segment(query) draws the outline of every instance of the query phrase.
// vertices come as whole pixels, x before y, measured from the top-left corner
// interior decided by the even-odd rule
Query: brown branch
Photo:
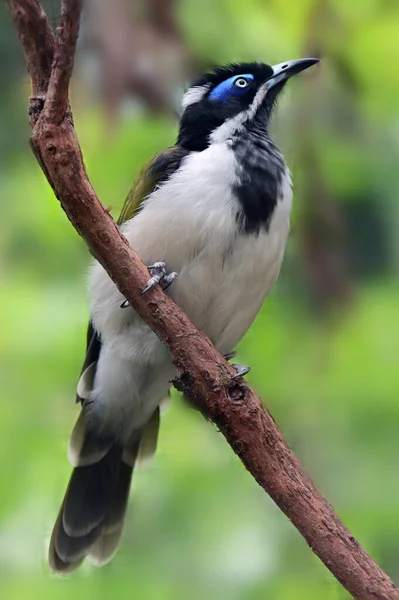
[[[70,118],[65,87],[69,79],[78,29],[80,2],[72,0],[63,2],[62,32],[57,43],[57,57],[50,83],[49,96],[33,130],[32,145],[50,183],[63,208],[76,229],[85,240],[94,256],[99,260],[127,300],[169,348],[177,371],[178,387],[203,413],[216,424],[248,470],[299,530],[313,550],[353,597],[364,600],[399,600],[399,591],[339,520],[332,508],[315,487],[286,443],[272,417],[243,379],[236,377],[233,369],[212,346],[209,340],[195,327],[184,313],[158,287],[143,297],[138,296],[148,278],[148,271],[117,228],[114,222],[99,201],[87,177],[78,141]],[[49,80],[44,67],[49,64],[51,47],[47,48],[48,58],[41,63],[38,58],[46,53],[40,36],[34,34],[38,26],[43,27],[43,14],[37,0],[7,0],[25,52],[28,68],[34,82]],[[41,79],[37,70],[39,63],[44,65]],[[57,109],[59,95],[64,114]]]
[[[61,14],[59,27],[57,29],[57,33],[52,70],[47,93],[46,102],[46,110],[49,120],[55,123],[61,123],[65,117],[69,106],[69,85],[73,69],[76,45],[79,32],[80,20],[80,16],[82,8],[82,0],[62,0],[61,5]]]
[[[53,57],[54,43],[54,38],[51,26],[41,5],[39,0],[33,0],[17,2],[10,0],[5,0],[8,6],[13,20],[16,26],[19,38],[27,58],[27,67],[32,83],[32,95],[44,95],[47,90],[50,77]]]
[[[39,0],[22,0],[18,2],[11,0],[5,0],[17,29],[20,41],[25,53],[27,69],[31,79],[32,93],[30,100],[29,113],[31,125],[33,128],[42,109],[50,80],[55,42],[51,26],[48,20]]]

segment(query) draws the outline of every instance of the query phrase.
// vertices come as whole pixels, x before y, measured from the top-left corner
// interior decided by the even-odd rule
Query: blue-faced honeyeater
[[[127,197],[118,222],[122,233],[148,266],[151,276],[147,289],[159,283],[224,356],[229,354],[247,331],[279,273],[287,240],[292,199],[290,172],[269,134],[270,119],[278,96],[289,78],[317,63],[317,59],[306,58],[271,66],[260,63],[241,63],[217,68],[194,82],[184,95],[178,137],[175,145],[157,154],[142,171]],[[70,438],[68,456],[74,468],[52,535],[49,552],[49,565],[54,572],[69,573],[87,557],[98,566],[107,563],[115,553],[121,538],[133,469],[136,463],[146,460],[155,452],[162,404],[168,396],[174,369],[169,351],[127,303],[102,266],[96,262],[91,269],[89,285],[90,309],[86,356],[77,388],[81,411]]]

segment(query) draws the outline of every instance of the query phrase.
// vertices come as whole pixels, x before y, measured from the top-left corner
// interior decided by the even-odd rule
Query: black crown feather
[[[256,81],[264,81],[273,75],[272,67],[266,64],[257,62],[244,62],[242,63],[233,63],[223,66],[217,66],[213,68],[213,70],[203,75],[192,83],[190,87],[199,86],[210,84],[212,88],[232,76],[246,73],[253,75]]]

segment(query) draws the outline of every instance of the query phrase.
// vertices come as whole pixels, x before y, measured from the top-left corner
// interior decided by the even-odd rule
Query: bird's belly
[[[247,234],[237,236],[234,245],[224,254],[216,255],[211,252],[205,252],[190,264],[184,266],[170,289],[170,294],[199,328],[208,336],[219,351],[224,354],[231,351],[244,335],[256,316],[270,288],[278,276],[283,256],[288,230],[288,225],[285,231],[279,232],[279,235],[273,233]]]

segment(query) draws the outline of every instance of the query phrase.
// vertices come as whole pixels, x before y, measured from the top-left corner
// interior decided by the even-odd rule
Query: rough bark
[[[144,296],[138,296],[149,276],[145,266],[120,233],[115,223],[99,201],[88,179],[68,103],[68,88],[78,34],[81,0],[64,0],[55,42],[38,0],[6,0],[24,48],[28,70],[32,79],[31,120],[33,131],[31,142],[35,154],[62,207],[75,228],[87,243],[92,253],[102,264],[128,301],[169,348],[177,371],[177,387],[218,427],[251,474],[293,523],[312,549],[353,597],[364,600],[399,600],[399,591],[340,521],[329,504],[316,488],[283,438],[271,415],[241,377],[236,377],[233,369],[212,346],[210,342],[159,287]],[[45,95],[45,100],[40,107],[36,101],[37,95]],[[51,75],[48,67],[52,63]]]

